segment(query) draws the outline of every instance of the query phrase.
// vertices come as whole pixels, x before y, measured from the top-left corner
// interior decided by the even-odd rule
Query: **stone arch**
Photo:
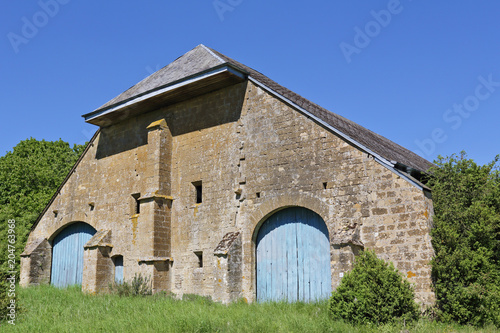
[[[49,226],[46,233],[47,237],[46,237],[48,241],[52,244],[53,241],[56,236],[63,230],[67,227],[75,223],[85,223],[91,226],[95,229],[97,230],[95,223],[91,223],[87,221],[84,219],[72,219],[64,218]]]
[[[334,234],[334,230],[337,226],[333,216],[332,207],[313,194],[309,193],[300,193],[291,191],[274,197],[270,197],[248,215],[247,229],[249,233],[243,233],[243,242],[244,252],[248,254],[250,260],[247,272],[251,278],[246,280],[244,284],[246,289],[250,291],[247,295],[251,299],[256,300],[256,241],[259,228],[266,220],[270,216],[280,210],[290,207],[300,207],[308,209],[319,215],[325,223],[329,231],[330,243]]]
[[[329,206],[320,199],[309,194],[303,193],[299,194],[295,193],[293,194],[286,194],[271,198],[262,203],[262,204],[250,217],[250,224],[252,232],[251,240],[254,245],[259,228],[266,220],[269,217],[280,210],[290,207],[302,207],[311,210],[320,216],[328,227],[330,236],[331,238],[334,222],[331,216]]]
[[[327,298],[331,294],[330,241],[327,226],[321,216],[309,209],[297,206],[293,206],[278,210],[266,219],[259,229],[256,244],[256,267],[257,271],[256,288],[257,300],[264,301],[314,301]]]
[[[82,284],[83,275],[85,263],[84,262],[84,245],[94,236],[97,231],[94,227],[87,223],[83,222],[66,223],[64,227],[57,229],[55,233],[51,235],[52,250],[51,275],[50,283],[58,287],[63,287],[74,284]]]

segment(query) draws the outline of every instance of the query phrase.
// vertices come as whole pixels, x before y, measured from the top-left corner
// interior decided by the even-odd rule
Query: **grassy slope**
[[[114,295],[83,295],[77,286],[62,290],[47,286],[24,289],[18,288],[19,299],[23,309],[14,327],[3,322],[0,331],[5,332],[174,332],[378,332],[400,332],[403,328],[399,326],[369,327],[353,327],[344,323],[330,321],[327,314],[327,303],[311,304],[288,304],[284,303],[266,304],[249,304],[240,303],[227,306],[202,299],[191,301],[181,301],[159,296],[121,298]],[[432,323],[421,321],[411,328],[410,332],[475,332],[472,328]],[[493,329],[485,329],[484,332],[493,332]]]

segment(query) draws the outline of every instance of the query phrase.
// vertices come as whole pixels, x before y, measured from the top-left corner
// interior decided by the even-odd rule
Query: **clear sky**
[[[90,112],[199,44],[204,44],[259,71],[281,84],[331,111],[346,117],[398,143],[432,161],[440,154],[445,156],[464,150],[480,164],[489,163],[500,150],[500,2],[492,0],[436,1],[425,0],[329,1],[172,0],[126,1],[25,0],[4,2],[0,14],[0,111],[0,156],[26,138],[56,140],[60,138],[73,144],[88,141],[97,127],[85,123],[81,115]]]

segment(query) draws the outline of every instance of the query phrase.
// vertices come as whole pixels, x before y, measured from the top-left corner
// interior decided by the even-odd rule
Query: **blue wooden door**
[[[256,257],[257,265],[257,301],[278,301],[283,300],[291,302],[298,301],[311,301],[329,298],[331,291],[330,246],[327,227],[321,217],[308,209],[297,207],[292,207],[277,212],[265,221],[258,232]]]
[[[61,231],[53,240],[52,260],[51,279],[51,284],[60,287],[77,284],[82,284],[83,270],[83,266],[84,246],[96,232],[93,227],[85,223],[80,222],[72,224]]]
[[[115,283],[117,283],[119,284],[123,282],[123,256],[117,256],[114,258],[115,270]]]

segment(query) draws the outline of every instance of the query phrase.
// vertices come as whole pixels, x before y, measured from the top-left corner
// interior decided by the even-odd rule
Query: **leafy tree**
[[[435,256],[432,262],[432,271],[437,299],[438,317],[444,321],[455,321],[462,324],[484,325],[490,323],[500,326],[500,173],[495,166],[500,157],[485,166],[479,166],[463,152],[460,156],[453,155],[447,158],[441,157],[435,162],[437,166],[431,170],[428,184],[432,189],[435,214],[432,233]]]
[[[67,142],[60,140],[52,142],[44,140],[40,141],[32,138],[21,142],[5,155],[0,158],[0,288],[0,321],[4,318],[6,309],[3,302],[7,301],[5,292],[7,271],[12,271],[8,268],[7,255],[7,220],[15,220],[16,250],[16,262],[15,271],[19,272],[19,255],[23,250],[30,230],[37,217],[42,211],[79,157],[85,148],[85,145],[74,145],[72,149]]]
[[[396,318],[411,320],[418,318],[420,309],[414,300],[414,291],[410,284],[394,267],[392,263],[389,264],[383,260],[378,258],[374,252],[364,250],[355,260],[353,270],[347,273],[342,279],[340,284],[332,294],[329,304],[330,315],[335,319],[342,319],[353,324],[362,324],[366,323],[383,324],[393,322]]]

